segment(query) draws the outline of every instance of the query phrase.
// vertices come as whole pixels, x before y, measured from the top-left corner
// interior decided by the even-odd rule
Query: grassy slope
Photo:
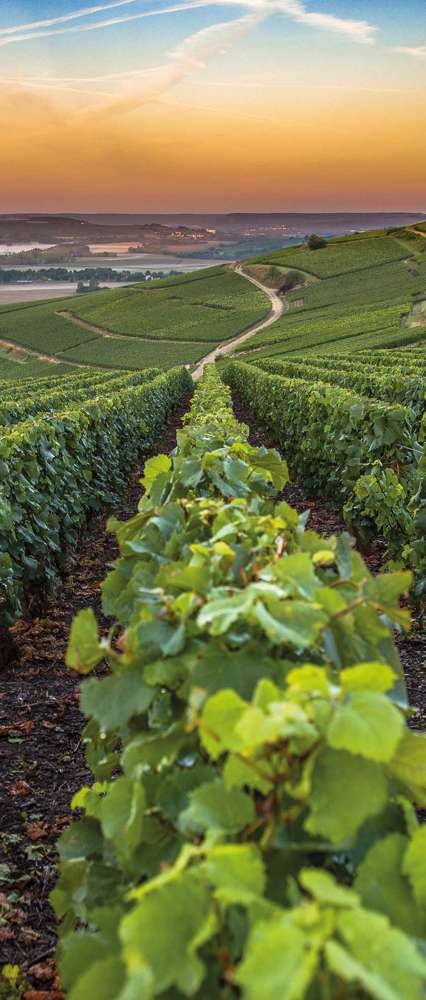
[[[240,276],[230,271],[217,270],[214,274],[203,279],[199,277],[162,287],[152,286],[147,289],[137,286],[126,289],[77,297],[69,308],[78,317],[116,333],[152,339],[195,341],[218,343],[236,335],[269,312],[269,304],[262,293]]]
[[[215,345],[228,340],[269,313],[269,302],[263,294],[237,274],[219,266],[190,274],[164,279],[143,287],[139,285],[59,300],[0,307],[0,338],[65,360],[107,367],[134,368],[196,362]],[[364,348],[379,348],[426,340],[426,313],[420,305],[413,308],[413,298],[426,297],[426,240],[408,228],[389,233],[378,232],[335,238],[321,250],[309,251],[306,246],[288,248],[268,254],[251,262],[284,269],[306,269],[308,284],[287,294],[290,310],[280,320],[240,348],[259,357],[323,352],[343,354]],[[46,369],[34,358],[19,366],[0,353],[0,377],[43,373]],[[62,310],[74,313],[77,318],[129,339],[108,338],[56,314]],[[417,321],[417,326],[407,324],[408,315]]]
[[[278,322],[252,339],[249,345],[243,345],[241,351],[256,351],[256,357],[273,357],[296,353],[314,354],[318,352],[347,353],[365,348],[390,347],[426,339],[426,326],[411,326],[413,299],[423,295],[426,299],[426,241],[404,228],[389,236],[382,232],[373,237],[363,234],[331,241],[322,250],[310,251],[303,246],[268,255],[268,262],[308,269],[318,275],[317,280],[288,294],[290,309]]]
[[[0,350],[0,381],[7,380],[21,380],[34,377],[44,377],[50,375],[55,376],[72,373],[77,370],[65,364],[53,364],[49,362],[43,362],[36,359],[29,355],[24,356],[22,360],[17,361],[10,355]]]
[[[113,367],[136,368],[157,365],[165,367],[181,363],[192,363],[198,360],[215,345],[230,339],[268,314],[271,305],[264,294],[238,275],[221,267],[155,282],[144,288],[138,285],[42,303],[6,306],[0,310],[0,338],[66,360]],[[105,337],[57,314],[63,310],[90,324],[128,338],[124,340]]]

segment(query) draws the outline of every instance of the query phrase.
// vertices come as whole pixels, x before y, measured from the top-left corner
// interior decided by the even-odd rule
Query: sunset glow
[[[251,0],[211,2],[207,0],[121,0],[88,4],[73,0],[5,0],[0,11],[1,105],[0,212],[40,211],[241,211],[426,210],[426,18],[424,0],[381,0],[377,3],[364,0]]]

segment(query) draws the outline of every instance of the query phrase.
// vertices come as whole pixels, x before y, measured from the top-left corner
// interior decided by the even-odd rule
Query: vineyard
[[[0,339],[72,364],[6,357],[0,372],[0,737],[4,751],[4,835],[0,858],[0,1000],[239,1000],[423,1000],[426,982],[426,751],[425,615],[426,611],[426,358],[422,304],[426,297],[426,242],[411,229],[334,240],[321,249],[291,248],[249,262],[257,288],[240,272],[216,268],[135,288],[0,310]],[[253,326],[252,337],[191,376],[191,365]],[[268,313],[268,272],[288,311],[256,333]],[[280,293],[279,281],[293,268],[310,274],[309,282]]]
[[[197,362],[213,347],[236,336],[268,314],[269,304],[265,295],[237,273],[219,267],[191,275],[154,282],[146,289],[136,286],[95,292],[62,300],[4,307],[0,309],[0,341],[41,353],[56,361],[96,367],[132,369],[159,366],[165,368]]]

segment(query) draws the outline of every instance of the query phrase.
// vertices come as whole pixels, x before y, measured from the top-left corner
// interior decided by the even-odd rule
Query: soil
[[[395,639],[404,669],[410,705],[414,707],[410,724],[415,730],[426,731],[426,631],[421,623],[419,616],[413,611],[411,632],[407,635],[396,634]],[[328,536],[337,532],[348,530],[343,519],[341,510],[324,498],[307,496],[302,485],[290,482],[283,492],[282,497],[299,512],[310,511],[308,526],[319,533]],[[237,419],[249,426],[249,439],[251,444],[258,446],[275,447],[274,443],[269,432],[258,423],[243,402],[234,395],[233,406]],[[371,571],[377,574],[381,570],[385,561],[385,544],[379,537],[369,549],[357,541],[357,545]]]
[[[81,734],[84,720],[79,710],[79,676],[65,670],[64,656],[72,620],[78,610],[90,606],[94,608],[101,626],[108,625],[100,611],[100,585],[110,564],[118,555],[114,537],[105,530],[109,511],[88,526],[70,574],[63,580],[56,595],[47,600],[41,616],[19,621],[12,629],[16,656],[0,673],[0,714],[1,784],[4,799],[0,803],[0,966],[9,963],[22,967],[27,987],[26,1000],[58,1000],[62,995],[55,968],[56,922],[47,898],[55,882],[57,861],[56,840],[71,821],[70,802],[74,792],[91,778],[85,765]],[[126,520],[135,513],[142,490],[139,482],[144,461],[131,477],[126,494],[113,515]],[[175,444],[176,432],[189,405],[185,399],[162,436],[155,451],[171,451]]]

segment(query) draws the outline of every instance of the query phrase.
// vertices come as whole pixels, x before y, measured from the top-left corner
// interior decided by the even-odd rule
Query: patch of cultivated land
[[[208,353],[209,348],[230,340],[268,315],[270,308],[269,299],[263,292],[234,271],[219,267],[151,284],[148,288],[137,286],[102,291],[53,302],[0,308],[0,339],[34,350],[84,364],[98,363],[107,367],[146,367],[155,363],[165,368],[178,363],[192,364]],[[128,342],[106,339],[112,336],[127,338]]]
[[[303,352],[315,355],[318,351],[344,354],[364,349],[398,346],[422,340],[423,311],[422,300],[426,300],[426,242],[412,230],[401,230],[393,236],[379,234],[372,239],[359,236],[331,241],[321,249],[310,251],[305,247],[279,251],[256,263],[255,267],[271,268],[273,273],[279,268],[293,268],[305,273],[305,284],[286,293],[289,310],[272,328],[259,334],[240,350],[258,351],[258,356],[269,357]]]

